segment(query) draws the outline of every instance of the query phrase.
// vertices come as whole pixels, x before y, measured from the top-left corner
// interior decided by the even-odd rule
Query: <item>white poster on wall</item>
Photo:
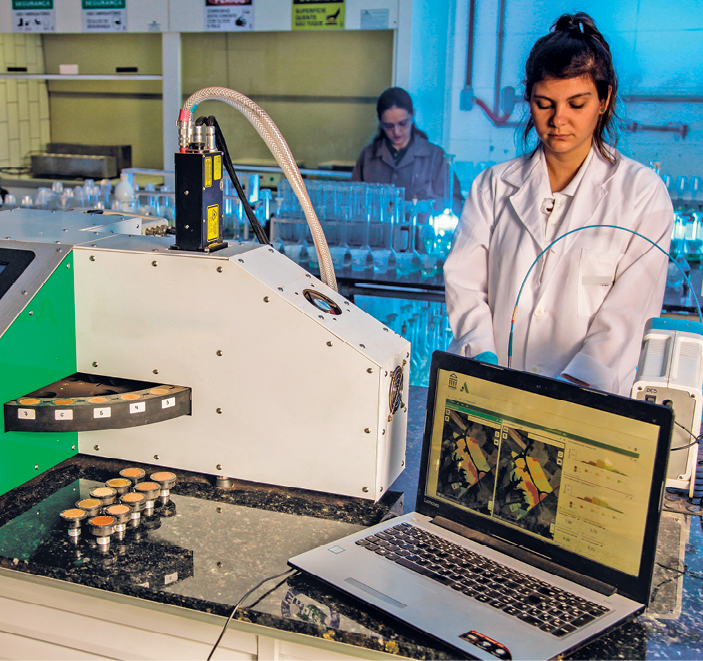
[[[253,0],[206,0],[205,5],[205,31],[242,31],[253,30],[253,24],[254,20],[253,11]]]
[[[12,8],[13,32],[26,33],[32,33],[55,32],[56,27],[55,12],[53,5],[53,0],[12,0]]]
[[[127,18],[126,13],[125,0],[82,0],[82,32],[122,32],[127,30]]]

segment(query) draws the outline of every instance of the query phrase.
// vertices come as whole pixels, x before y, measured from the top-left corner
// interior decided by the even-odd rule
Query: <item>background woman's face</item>
[[[534,84],[530,100],[530,110],[536,131],[544,146],[547,154],[571,154],[586,157],[591,146],[593,134],[596,128],[602,109],[606,108],[610,98],[600,101],[594,81],[589,75],[576,78],[560,79],[548,78]]]
[[[389,140],[395,149],[399,150],[407,146],[410,141],[412,126],[412,115],[402,108],[392,107],[383,112],[380,119],[381,127]]]

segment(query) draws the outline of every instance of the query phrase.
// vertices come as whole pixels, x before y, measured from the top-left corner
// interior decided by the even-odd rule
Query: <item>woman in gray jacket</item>
[[[352,180],[374,183],[389,183],[405,188],[405,200],[435,200],[435,211],[442,211],[446,193],[447,167],[444,150],[429,142],[426,134],[415,126],[412,98],[404,89],[396,87],[385,90],[377,100],[377,114],[379,122],[379,131],[372,143],[362,150],[352,175]],[[459,181],[453,174],[453,211],[460,215],[463,204]]]

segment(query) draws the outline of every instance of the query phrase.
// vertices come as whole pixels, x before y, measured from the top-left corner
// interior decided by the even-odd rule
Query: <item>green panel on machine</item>
[[[6,432],[1,404],[25,395],[76,372],[76,344],[74,282],[72,253],[69,253],[25,307],[0,339],[0,459],[0,495],[22,484],[77,453],[77,432],[46,433]]]

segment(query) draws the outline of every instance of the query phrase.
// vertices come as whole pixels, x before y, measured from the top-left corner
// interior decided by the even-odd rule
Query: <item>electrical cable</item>
[[[234,169],[224,136],[216,119],[214,116],[210,116],[207,123],[212,122],[211,126],[215,127],[216,146],[223,154],[223,160],[227,171],[239,197],[246,215],[254,233],[260,243],[266,245],[270,245],[270,241],[264,229],[257,218],[250,204]]]
[[[670,451],[676,451],[680,450],[687,449],[697,444],[700,444],[703,440],[703,433],[696,437],[692,432],[678,422],[674,421],[676,425],[682,429],[690,435],[695,440],[687,445],[674,448],[671,448]]]
[[[559,241],[574,233],[588,229],[596,229],[607,228],[625,231],[641,238],[649,243],[665,255],[671,261],[675,264],[683,276],[689,287],[693,290],[690,280],[681,267],[667,252],[656,243],[647,237],[635,231],[628,228],[612,225],[588,225],[571,230],[560,236],[549,244],[537,257],[530,266],[521,284],[515,304],[511,321],[508,346],[508,360],[507,367],[511,368],[512,356],[513,334],[516,315],[519,302],[523,289],[532,270],[546,252],[555,244]],[[703,324],[703,313],[696,297],[693,298],[695,302],[701,324]]]
[[[265,578],[253,587],[242,596],[236,604],[230,614],[219,636],[206,660],[210,661],[225,633],[230,622],[233,618],[236,612],[246,598],[262,585],[271,580],[290,574],[296,570],[293,567],[285,572]]]

